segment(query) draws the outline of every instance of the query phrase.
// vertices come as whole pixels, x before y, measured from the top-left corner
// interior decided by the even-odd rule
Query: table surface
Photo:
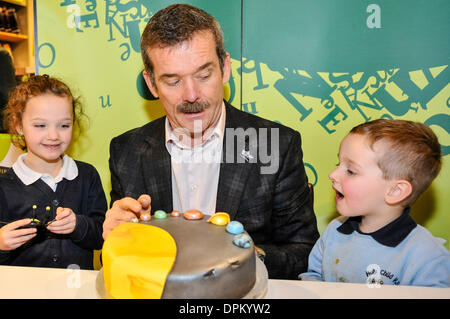
[[[0,299],[7,299],[11,298],[18,299],[96,299],[100,298],[96,288],[96,282],[99,271],[91,270],[63,269],[9,266],[0,266]],[[437,288],[402,286],[392,286],[370,287],[364,284],[316,282],[289,280],[269,280],[266,299],[372,299],[407,299],[411,298],[418,299],[450,299],[450,288]]]

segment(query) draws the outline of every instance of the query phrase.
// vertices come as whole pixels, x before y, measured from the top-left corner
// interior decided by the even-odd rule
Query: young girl
[[[6,173],[0,176],[0,264],[28,266],[65,268],[72,264],[78,265],[82,269],[93,269],[93,250],[102,248],[102,227],[107,207],[106,199],[98,173],[92,165],[75,160],[64,154],[70,145],[74,125],[78,123],[78,117],[81,113],[80,107],[67,86],[59,80],[44,75],[31,77],[28,81],[18,85],[11,94],[8,104],[4,112],[4,121],[12,137],[19,135],[23,138],[13,138],[12,142],[26,150]],[[31,222],[36,227],[29,227]]]

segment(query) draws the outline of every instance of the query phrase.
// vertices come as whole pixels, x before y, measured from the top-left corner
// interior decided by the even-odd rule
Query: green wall
[[[373,119],[380,118],[408,119],[423,122],[431,127],[439,137],[443,153],[443,168],[440,175],[412,209],[412,216],[436,236],[450,240],[450,193],[448,185],[450,178],[450,115],[449,56],[450,2],[437,0],[424,1],[414,0],[380,1],[350,0],[286,0],[280,1],[258,0],[237,0],[217,1],[183,1],[204,8],[218,19],[224,30],[227,49],[232,56],[232,77],[225,89],[227,98],[234,106],[263,117],[280,122],[301,132],[303,141],[304,159],[308,175],[315,188],[315,207],[320,232],[335,215],[334,196],[328,174],[336,166],[339,143],[354,125]],[[70,84],[81,98],[91,123],[86,132],[72,147],[71,156],[92,163],[99,170],[105,190],[109,195],[110,179],[108,167],[109,143],[112,137],[164,115],[160,102],[152,100],[142,81],[141,72],[143,68],[139,51],[139,34],[152,14],[175,1],[112,1],[38,0],[37,5],[37,55],[40,74],[47,73],[61,78]]]

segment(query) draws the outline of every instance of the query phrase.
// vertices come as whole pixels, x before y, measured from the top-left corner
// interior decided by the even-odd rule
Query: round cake
[[[149,292],[163,280],[161,288],[162,293],[161,298],[241,298],[247,295],[255,285],[256,277],[256,258],[254,246],[249,236],[244,245],[237,240],[236,235],[228,232],[225,225],[218,225],[208,222],[210,215],[198,220],[188,220],[182,216],[176,217],[168,215],[164,218],[153,218],[149,221],[142,221],[134,225],[143,231],[156,231],[155,240],[149,241],[149,236],[137,235],[132,240],[127,232],[114,234],[117,228],[133,228],[133,223],[122,224],[112,231],[106,240],[102,252],[104,281],[108,292],[113,298],[128,298],[130,294],[122,294],[121,290],[128,290],[130,285],[139,286],[139,289],[133,288],[137,293],[131,292],[132,296],[146,297],[146,288]],[[147,255],[149,249],[158,250],[151,253],[157,258],[149,257],[143,260],[139,257]],[[120,267],[112,265],[120,259]],[[152,264],[145,264],[144,260],[150,260]],[[113,289],[120,286],[125,289]],[[156,266],[152,265],[156,259]]]

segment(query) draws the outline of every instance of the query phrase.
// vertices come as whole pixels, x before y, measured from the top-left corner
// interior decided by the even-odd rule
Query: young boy
[[[301,280],[318,280],[338,282],[366,283],[377,286],[384,284],[449,287],[450,283],[450,253],[439,240],[423,227],[415,223],[409,215],[410,207],[427,188],[438,174],[441,167],[441,154],[439,142],[432,130],[423,124],[409,121],[380,119],[357,126],[345,137],[340,146],[338,167],[329,175],[336,194],[336,207],[341,216],[330,223],[314,247],[309,257],[308,272],[298,275]]]

